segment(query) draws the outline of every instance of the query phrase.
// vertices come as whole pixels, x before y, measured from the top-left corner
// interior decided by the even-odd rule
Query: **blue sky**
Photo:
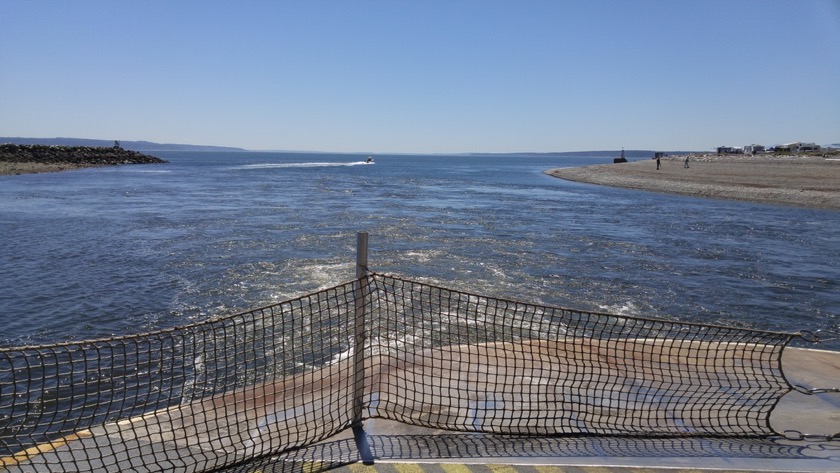
[[[249,149],[408,153],[558,151],[613,149],[707,150],[719,145],[774,144],[801,140],[825,144],[840,142],[840,0],[490,1],[130,1],[52,1],[0,0],[0,136],[93,138],[235,146]]]

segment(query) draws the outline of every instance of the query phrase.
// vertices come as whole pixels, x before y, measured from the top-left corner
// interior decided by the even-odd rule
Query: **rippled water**
[[[363,165],[364,155],[261,153],[155,153],[170,164],[112,167],[42,175],[0,176],[0,306],[1,342],[4,346],[74,340],[154,330],[264,305],[353,278],[356,231],[370,232],[370,268],[494,296],[575,308],[785,331],[822,330],[823,348],[840,348],[840,212],[676,196],[571,183],[542,174],[545,169],[606,162],[595,158],[468,156],[376,156],[376,165]]]

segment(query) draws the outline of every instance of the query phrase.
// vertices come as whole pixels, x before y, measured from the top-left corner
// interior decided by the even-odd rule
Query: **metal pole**
[[[362,422],[362,413],[364,405],[365,371],[364,363],[365,325],[367,289],[368,232],[357,232],[356,280],[354,284],[355,312],[354,365],[354,371],[353,390],[354,394],[353,407],[353,426],[360,426]]]
[[[357,248],[356,271],[356,278],[362,278],[367,275],[368,253],[368,232],[357,232]]]

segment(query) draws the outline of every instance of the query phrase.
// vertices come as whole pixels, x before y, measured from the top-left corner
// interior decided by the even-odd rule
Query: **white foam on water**
[[[620,304],[604,305],[599,305],[600,310],[613,314],[617,315],[628,316],[635,316],[640,314],[639,308],[633,301],[629,301]]]
[[[320,290],[333,287],[337,281],[342,281],[346,280],[348,276],[353,274],[353,265],[349,263],[308,263],[304,261],[292,261],[291,265],[300,277],[296,284],[308,287],[315,287]]]
[[[345,359],[348,359],[352,357],[355,351],[352,345],[348,350],[337,353],[334,355],[329,364],[334,364],[339,362]]]

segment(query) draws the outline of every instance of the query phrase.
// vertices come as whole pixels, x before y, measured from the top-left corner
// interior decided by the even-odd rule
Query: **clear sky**
[[[227,1],[66,1],[0,0],[0,136],[94,138],[234,146],[257,150],[290,150],[430,153],[459,152],[573,151],[611,149],[707,150],[720,145],[775,144],[802,140],[823,145],[840,142],[840,0],[655,0],[583,1],[537,0]]]

